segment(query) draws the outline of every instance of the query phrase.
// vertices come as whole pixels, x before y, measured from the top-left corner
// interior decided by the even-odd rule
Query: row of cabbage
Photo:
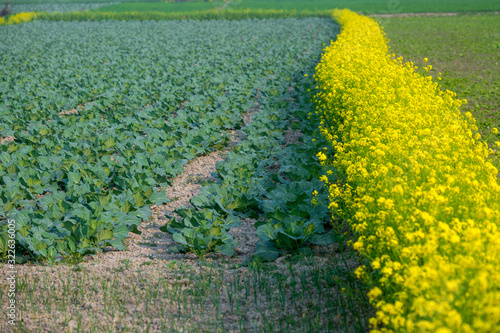
[[[2,253],[7,249],[6,219],[15,219],[18,253],[28,253],[34,257],[54,258],[63,255],[80,255],[99,250],[107,244],[123,250],[122,241],[143,221],[151,216],[150,205],[168,201],[158,188],[169,186],[190,159],[225,147],[229,141],[228,132],[243,125],[242,114],[254,105],[257,94],[264,99],[283,94],[282,90],[301,69],[311,65],[334,30],[331,20],[310,18],[304,19],[223,21],[117,22],[36,22],[2,27],[0,82],[0,135],[4,144],[0,144],[0,205],[1,225],[0,242]]]
[[[333,213],[348,221],[358,237],[352,246],[371,261],[370,267],[361,267],[355,272],[371,286],[369,296],[377,314],[371,321],[374,332],[492,332],[500,327],[500,188],[497,178],[498,171],[488,160],[495,154],[481,139],[470,113],[461,114],[459,107],[464,101],[458,100],[453,92],[441,90],[431,77],[416,73],[414,65],[388,55],[387,40],[376,21],[347,10],[335,12],[334,16],[341,24],[341,32],[336,42],[326,49],[315,75],[321,90],[316,97],[317,111],[322,117],[320,129],[329,143],[318,155],[331,176],[341,177],[339,182],[323,177],[330,191],[330,207]]]

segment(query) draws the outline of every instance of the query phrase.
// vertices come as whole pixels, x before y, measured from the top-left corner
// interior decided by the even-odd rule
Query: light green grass
[[[491,11],[500,10],[500,2],[485,0],[471,1],[473,0],[447,0],[435,1],[425,0],[421,1],[413,0],[392,1],[382,0],[238,0],[229,1],[228,9],[250,9],[254,10],[259,9],[291,10],[302,11],[311,11],[313,12],[331,10],[337,8],[348,8],[355,11],[367,14],[382,13],[433,12],[459,12],[482,11]],[[140,2],[129,2],[103,7],[99,11],[116,12],[134,11],[187,12],[210,9],[215,6],[220,7],[225,1],[199,2],[147,2],[144,1]]]
[[[225,3],[222,1],[212,1],[210,2],[142,2],[124,3],[116,4],[99,8],[98,11],[115,12],[128,12],[132,11],[137,12],[146,12],[150,11],[171,13],[174,12],[189,12],[207,10],[220,7]]]
[[[240,9],[259,9],[308,10],[327,10],[337,8],[348,8],[360,12],[368,14],[372,13],[397,13],[420,12],[458,12],[481,11],[496,11],[500,10],[500,2],[489,0],[442,0],[438,1],[426,0],[398,0],[394,1],[382,0],[232,0],[227,8]],[[166,3],[160,0],[119,0],[120,4],[110,6],[105,9],[107,11],[119,12],[128,11],[185,11],[189,12],[199,10],[209,9],[216,5],[221,5],[224,1],[213,1],[207,2],[203,1],[173,2]],[[66,3],[95,3],[116,2],[108,0],[13,0],[8,3],[15,4],[43,4]]]
[[[481,135],[489,143],[500,140],[500,136],[491,134],[492,127],[500,128],[500,110],[499,106],[500,96],[500,15],[490,14],[486,15],[464,15],[452,17],[428,17],[386,18],[380,20],[390,41],[390,46],[397,56],[403,56],[406,61],[412,61],[421,68],[423,58],[428,58],[433,70],[429,73],[436,77],[441,71],[442,75],[441,88],[456,92],[461,99],[466,98],[469,103],[463,107],[463,111],[470,111],[476,119]]]
[[[231,1],[230,8],[256,8],[271,9],[324,10],[338,8],[347,8],[364,13],[383,13],[406,12],[436,12],[459,11],[490,11],[500,9],[500,3],[495,1],[483,0],[474,1],[468,0],[442,0],[438,1],[424,0],[403,0],[399,1],[377,0],[242,0],[238,1]]]

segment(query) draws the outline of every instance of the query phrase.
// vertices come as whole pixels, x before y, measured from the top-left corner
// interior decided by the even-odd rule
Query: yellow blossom
[[[436,81],[415,72],[416,66],[388,53],[387,40],[376,21],[347,10],[336,10],[333,15],[342,28],[337,40],[327,47],[314,76],[320,92],[315,96],[316,112],[320,116],[319,131],[330,143],[328,157],[323,150],[317,156],[325,168],[343,176],[337,184],[332,181],[328,185],[331,212],[349,223],[359,239],[349,242],[363,256],[371,260],[370,271],[364,268],[356,270],[356,275],[371,287],[367,297],[376,309],[374,317],[369,320],[373,332],[489,332],[500,326],[500,223],[500,185],[496,177],[498,170],[487,160],[491,153],[479,134],[472,113],[460,110],[466,101],[457,98],[456,93],[442,90]],[[426,70],[432,70],[432,65],[425,65]],[[498,134],[498,129],[493,129],[492,134]],[[500,141],[494,144],[500,149]]]

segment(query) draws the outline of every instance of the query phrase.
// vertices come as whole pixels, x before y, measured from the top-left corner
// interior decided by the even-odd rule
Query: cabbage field
[[[108,245],[124,250],[122,242],[141,222],[151,217],[150,205],[163,203],[169,200],[159,189],[170,185],[173,177],[179,175],[188,161],[223,147],[228,143],[228,130],[243,126],[242,115],[254,105],[258,94],[261,103],[272,109],[279,106],[265,104],[273,97],[284,95],[294,78],[304,77],[304,69],[314,65],[325,42],[329,42],[337,28],[330,19],[300,19],[225,21],[119,22],[80,23],[76,22],[41,22],[3,27],[4,42],[1,46],[1,105],[0,136],[14,140],[0,146],[0,214],[15,220],[19,228],[17,238],[20,248],[27,256],[52,259],[63,256],[87,254]],[[5,252],[7,235],[3,231],[0,251]]]
[[[5,258],[11,254],[9,226],[15,221],[17,277],[16,320],[0,321],[0,330],[101,332],[266,331],[367,330],[369,306],[365,291],[351,272],[360,264],[352,252],[345,252],[343,238],[335,244],[327,203],[327,190],[319,180],[321,169],[316,153],[325,142],[319,137],[311,92],[315,89],[312,77],[323,48],[336,38],[340,26],[330,19],[317,18],[226,21],[149,21],[57,22],[39,21],[1,27],[4,41],[0,46],[0,213],[1,217],[0,250]],[[270,266],[263,263],[284,255],[295,259]],[[7,288],[0,288],[0,302],[8,302]],[[192,185],[201,174],[210,181]],[[178,198],[195,188],[197,196]]]

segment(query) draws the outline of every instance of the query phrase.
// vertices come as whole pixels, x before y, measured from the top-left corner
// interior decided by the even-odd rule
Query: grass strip
[[[341,180],[323,179],[329,187],[332,213],[349,222],[358,237],[353,247],[370,260],[370,267],[359,268],[356,273],[372,287],[368,295],[377,312],[371,323],[375,332],[454,332],[491,331],[500,325],[500,275],[498,268],[500,261],[500,188],[496,178],[498,170],[487,160],[494,153],[481,138],[471,114],[459,112],[463,101],[456,99],[456,93],[441,90],[430,76],[416,73],[412,63],[403,63],[402,58],[393,59],[388,52],[385,36],[375,21],[346,10],[335,12],[335,17],[343,28],[334,45],[327,48],[315,75],[322,92],[317,95],[317,110],[322,116],[321,131],[330,144],[317,154],[329,173]]]
[[[37,14],[37,19],[51,21],[92,21],[115,20],[129,20],[148,21],[152,20],[156,21],[165,20],[184,20],[188,19],[195,20],[218,20],[222,19],[226,20],[259,19],[285,18],[320,17],[331,17],[331,12],[304,10],[305,11],[289,10],[275,10],[253,9],[236,10],[230,9],[221,10],[215,9],[186,12],[171,12],[155,11],[141,12],[137,11],[121,12],[87,11],[56,13],[58,12],[49,13],[43,12]]]
[[[223,1],[217,1],[203,2],[199,1],[195,2],[191,1],[187,2],[144,2],[122,3],[110,4],[110,5],[99,8],[98,11],[111,12],[152,12],[150,11],[159,12],[185,12],[200,11],[219,8],[223,6],[225,2]]]
[[[256,8],[269,9],[300,10],[332,10],[336,8],[347,8],[357,12],[361,12],[365,14],[375,13],[416,12],[443,12],[486,11],[494,11],[500,9],[500,5],[494,1],[484,0],[473,1],[469,0],[442,0],[438,1],[426,0],[407,0],[397,1],[375,0],[310,0],[306,1],[302,0],[242,0],[240,1],[231,1],[228,7],[236,9]]]

